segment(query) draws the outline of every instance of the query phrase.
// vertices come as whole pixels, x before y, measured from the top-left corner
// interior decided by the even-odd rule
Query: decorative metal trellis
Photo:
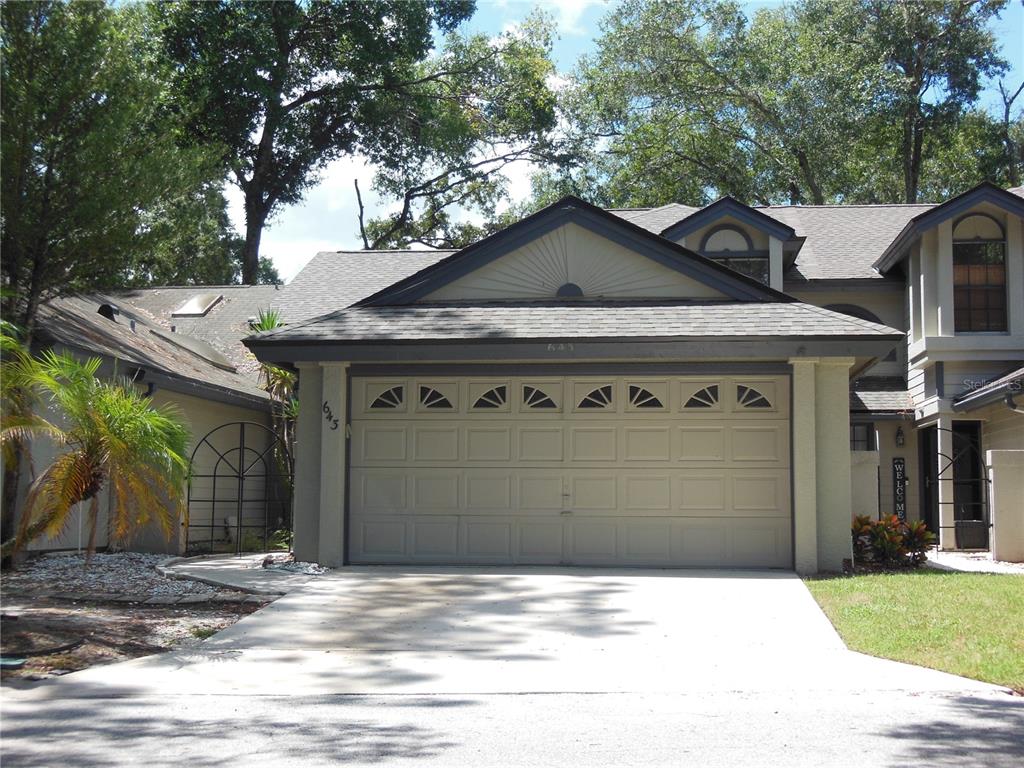
[[[292,501],[293,463],[286,445],[272,429],[256,422],[240,421],[222,425],[208,432],[197,444],[191,455],[187,502],[186,535],[186,553],[193,554],[258,551],[290,548],[292,524]]]
[[[939,512],[937,529],[950,529],[941,524],[943,506],[952,507],[956,549],[988,549],[990,545],[989,487],[991,483],[978,441],[965,434],[951,429],[936,427],[936,431],[952,433],[952,456],[937,452],[941,465],[934,483],[950,482],[952,487],[952,497],[945,501],[935,501]],[[962,477],[956,468],[966,466],[972,468],[968,477]]]

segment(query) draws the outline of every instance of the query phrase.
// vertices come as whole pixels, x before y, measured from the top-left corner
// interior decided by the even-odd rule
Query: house
[[[939,530],[944,548],[988,546],[984,451],[1024,448],[1024,416],[1012,408],[1024,358],[1024,198],[987,184],[940,205],[749,207],[727,197],[701,209],[673,204],[654,209],[602,210],[570,196],[459,252],[330,252],[318,255],[285,291],[281,306],[289,326],[245,340],[259,359],[299,370],[301,402],[296,469],[296,556],[326,563],[461,563],[780,567],[806,572],[838,569],[850,555],[849,521],[853,512],[921,517]]]
[[[192,481],[186,490],[190,512],[169,542],[155,526],[145,528],[130,545],[133,549],[176,554],[230,548],[238,535],[263,539],[266,530],[289,525],[288,496],[267,485],[267,469],[257,459],[272,443],[270,398],[258,383],[258,364],[239,341],[251,332],[248,319],[275,302],[275,286],[217,286],[213,287],[160,288],[52,299],[39,309],[35,346],[84,357],[98,357],[102,362],[100,376],[126,378],[149,395],[156,406],[173,405],[192,433]],[[39,537],[29,544],[30,551],[84,548],[88,533],[84,508],[74,512],[66,529],[56,538]],[[56,449],[44,439],[32,443],[32,464],[38,471],[48,464]],[[109,545],[106,521],[109,499],[105,490],[101,495],[97,547]],[[236,467],[246,467],[248,488],[241,499]],[[22,499],[32,476],[27,470],[23,475]],[[248,457],[244,463],[236,460],[240,452]]]

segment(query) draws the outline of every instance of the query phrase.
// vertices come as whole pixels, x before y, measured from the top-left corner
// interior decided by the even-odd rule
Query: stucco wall
[[[851,485],[852,489],[851,506],[851,516],[865,515],[877,518],[879,510],[878,479],[879,463],[879,455],[877,451],[851,451]]]
[[[162,406],[168,403],[175,403],[192,436],[189,447],[190,455],[197,441],[213,428],[232,421],[244,420],[269,425],[269,413],[249,408],[234,406],[214,401],[158,389],[153,394],[152,401],[155,406]],[[43,536],[31,542],[28,548],[33,551],[72,549],[84,548],[87,543],[88,530],[86,521],[87,503],[71,515],[68,524],[62,534],[53,539]],[[127,546],[132,550],[167,553],[178,553],[184,548],[184,536],[180,524],[172,539],[168,541],[156,525],[150,525],[141,531]],[[47,440],[36,440],[32,447],[33,462],[37,471],[42,471],[59,452]],[[105,489],[100,495],[100,511],[96,545],[99,549],[108,546],[107,524],[110,499]],[[24,499],[29,479],[26,471],[20,498]],[[195,509],[193,515],[202,518],[203,509]],[[198,471],[204,471],[209,468],[201,462]]]
[[[849,437],[849,372],[854,360],[847,358],[823,358],[817,367],[815,383],[816,394],[815,417],[817,503],[818,569],[824,571],[840,571],[843,561],[852,557],[852,545],[850,532],[851,512],[851,465]]]
[[[1024,450],[1024,414],[1012,411],[1005,403],[999,402],[965,415],[975,418],[982,419],[982,450]],[[1024,397],[1020,397],[1017,402],[1024,401]]]
[[[316,562],[319,558],[318,546],[320,518],[321,470],[320,425],[323,419],[321,411],[323,375],[321,366],[315,364],[299,364],[299,411],[296,429],[296,447],[293,510],[294,532],[293,547],[297,560]]]

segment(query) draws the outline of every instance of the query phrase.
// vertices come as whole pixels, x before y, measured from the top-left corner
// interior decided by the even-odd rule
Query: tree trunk
[[[0,515],[0,541],[5,542],[11,541],[15,537],[16,529],[16,512],[18,493],[21,476],[21,460],[24,447],[21,440],[13,440],[10,447],[11,459],[4,462],[3,471],[2,511]],[[3,568],[12,565],[10,557],[4,557],[2,562]]]
[[[262,223],[257,225],[249,222],[247,216],[246,234],[242,257],[242,270],[241,283],[254,286],[257,282],[259,262],[259,250],[262,231]]]
[[[99,501],[98,494],[94,494],[90,501],[88,516],[89,534],[86,553],[86,564],[88,565],[91,561],[92,557],[95,552],[98,523]]]

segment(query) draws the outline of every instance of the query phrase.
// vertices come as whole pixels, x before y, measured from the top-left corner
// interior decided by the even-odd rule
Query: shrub
[[[854,518],[851,529],[855,564],[875,564],[887,567],[915,567],[921,565],[926,559],[927,550],[935,542],[935,536],[922,521],[904,522],[894,515],[875,520],[863,515]]]

